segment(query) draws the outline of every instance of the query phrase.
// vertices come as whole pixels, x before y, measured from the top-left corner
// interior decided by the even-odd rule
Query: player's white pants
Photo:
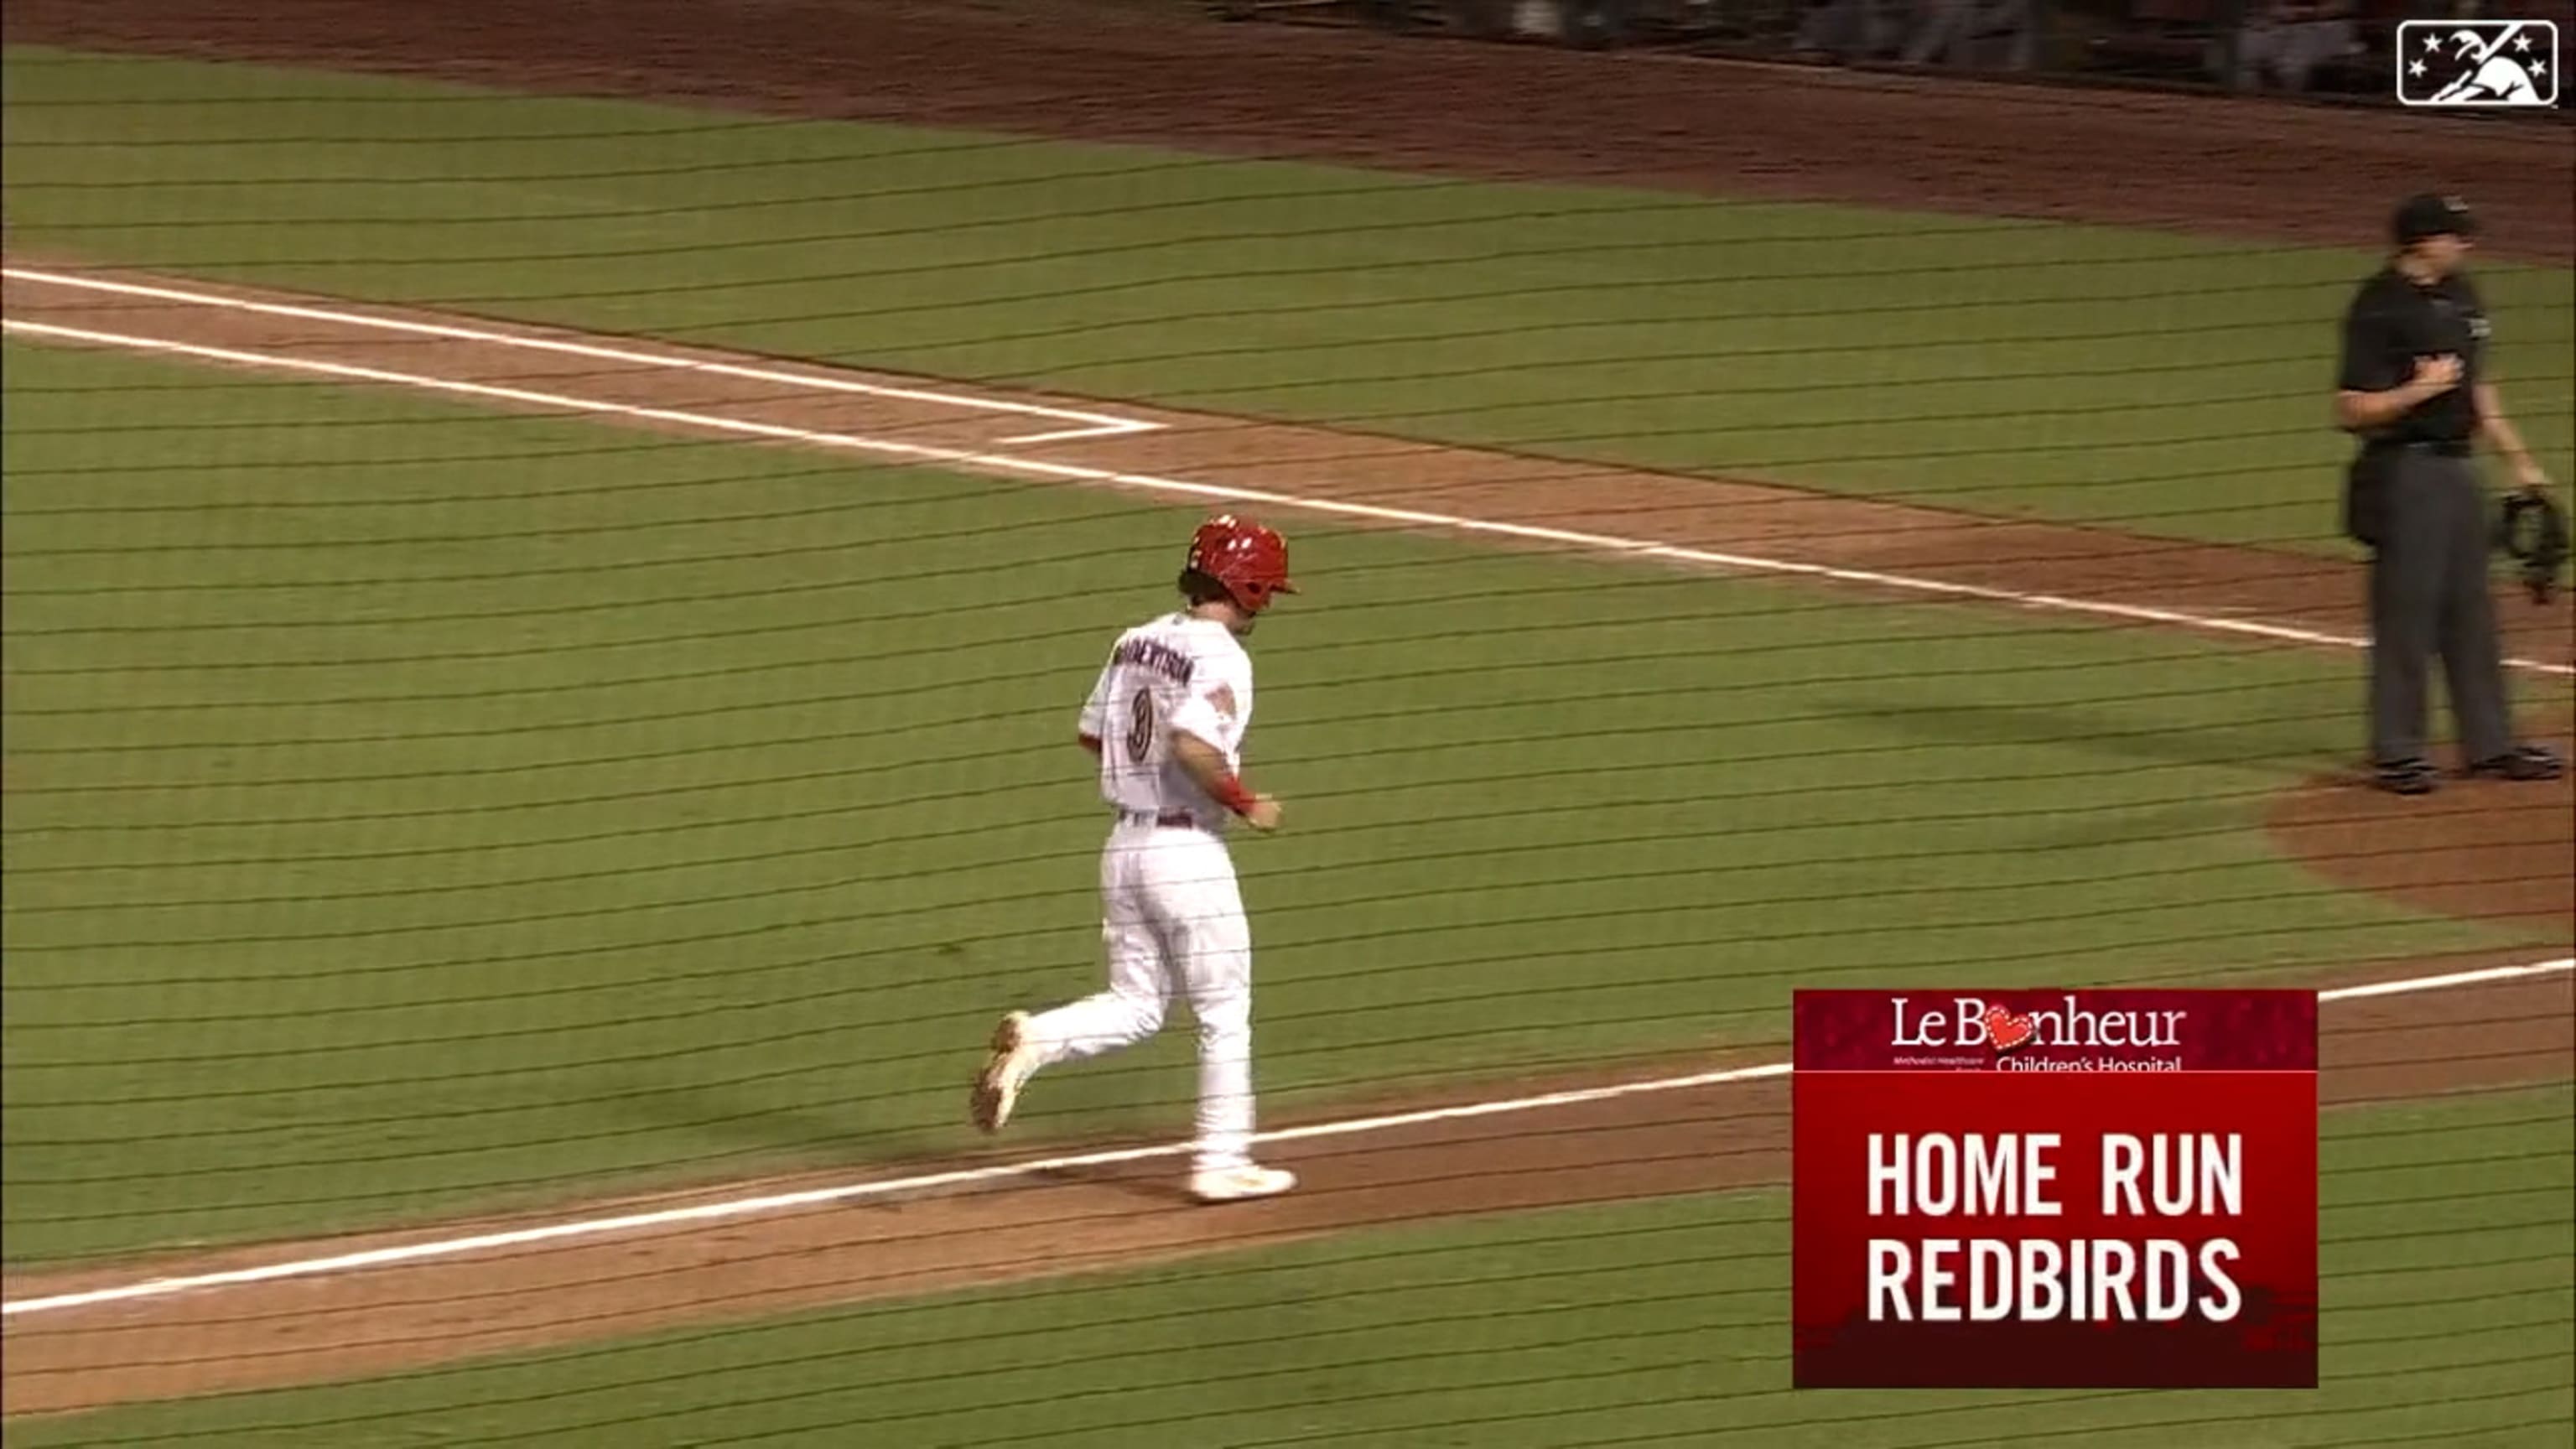
[[[1251,950],[1248,928],[1230,855],[1221,838],[1196,829],[1121,822],[1101,852],[1100,877],[1109,989],[1031,1019],[1025,1035],[1043,1066],[1131,1046],[1160,1030],[1175,989],[1184,995],[1197,1022],[1199,1071],[1195,1168],[1218,1171],[1247,1162],[1255,1115],[1251,1076]]]

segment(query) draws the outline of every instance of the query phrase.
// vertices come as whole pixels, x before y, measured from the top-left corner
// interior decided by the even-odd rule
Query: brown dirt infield
[[[1296,1144],[1270,1155],[1301,1172],[1300,1192],[1264,1203],[1200,1210],[1177,1201],[1165,1162],[1015,1181],[991,1190],[791,1211],[755,1219],[509,1248],[472,1256],[53,1313],[7,1330],[6,1414],[58,1413],[119,1402],[378,1374],[473,1356],[852,1301],[1078,1274],[1445,1217],[1784,1183],[1789,1169],[1787,1083],[1774,1078]],[[2334,1004],[2325,1009],[2320,1099],[2331,1106],[2562,1078],[2576,1046],[2576,979],[2563,975],[2503,985]],[[314,1243],[8,1282],[8,1297],[72,1290],[169,1271],[202,1272],[521,1225],[494,1223]],[[1487,1099],[1605,1079],[1488,1086]],[[643,1207],[617,1202],[545,1219]],[[759,1183],[763,1193],[816,1184]]]
[[[2269,826],[2282,849],[2347,888],[2379,892],[2438,913],[2548,931],[2557,939],[2576,938],[2576,778],[2547,783],[2459,782],[2428,797],[2402,798],[2359,787],[2358,778],[2326,777],[2281,797],[2271,811]],[[2552,742],[2564,758],[2576,757],[2563,734]]]
[[[1511,1117],[1410,1128],[1286,1154],[1308,1182],[1292,1199],[1217,1213],[1178,1205],[1161,1162],[972,1193],[837,1206],[707,1226],[642,1232],[13,1320],[0,1413],[55,1413],[137,1399],[323,1380],[683,1323],[1094,1270],[1435,1217],[1772,1183],[1786,1177],[1785,1085],[1772,1079],[1622,1099]],[[1817,497],[1748,485],[1708,484],[1121,406],[1118,414],[1168,424],[1168,431],[1008,450],[993,435],[1028,430],[1030,419],[744,378],[189,304],[110,296],[11,279],[5,311],[15,319],[787,426],[1234,481],[1273,481],[1329,496],[1746,548],[1782,547],[1872,567],[2230,612],[2273,606],[2322,628],[2359,623],[2318,604],[2317,577],[2345,566]],[[2455,879],[2420,905],[2576,928],[2546,880],[2567,881],[2566,787],[2475,786],[2439,798],[2442,815],[2400,815],[2331,782],[2288,801],[2279,826],[2288,845],[2346,883],[2379,889],[2405,871]],[[2328,1023],[2326,1101],[2368,1100],[2564,1076],[2576,1039],[2570,981],[2559,979],[2336,1007]],[[146,1277],[312,1257],[434,1236],[426,1233],[337,1240],[11,1280],[11,1299]],[[177,282],[227,299],[282,300],[269,294]],[[2425,972],[2519,958],[2511,954],[2411,967]],[[426,318],[305,298],[368,316]],[[550,1219],[628,1210],[596,1203]],[[565,336],[476,322],[501,335]],[[695,349],[666,349],[681,360],[719,360]],[[507,1224],[441,1228],[440,1238]]]
[[[1482,174],[1566,176],[2354,241],[2372,235],[2386,195],[2434,181],[2476,192],[2502,229],[2554,259],[2575,247],[2566,132],[2141,96],[2014,90],[1754,67],[1630,63],[1517,48],[1405,44],[1348,33],[1087,20],[1081,27],[1023,23],[1029,6],[972,6],[934,18],[920,5],[828,0],[635,0],[604,26],[598,7],[333,0],[297,7],[246,7],[215,0],[20,0],[6,9],[6,39],[225,55],[844,115],[1208,146]],[[1084,1271],[1440,1216],[1783,1181],[1786,1088],[1772,1079],[1322,1141],[1282,1155],[1308,1178],[1298,1196],[1216,1213],[1177,1207],[1162,1163],[1074,1179],[566,1243],[10,1320],[3,1410],[11,1415],[352,1375],[784,1308]],[[1142,409],[1164,432],[1047,445],[1045,458],[1959,581],[2268,620],[2339,633],[2358,632],[2354,570],[2335,561],[2171,542]],[[8,315],[822,429],[974,448],[994,447],[993,419],[662,369],[623,367],[475,342],[409,339],[203,308],[110,302],[10,284]],[[2324,1098],[2337,1103],[2566,1077],[2576,1031],[2568,978],[2329,1007]],[[2384,886],[2380,837],[2350,835],[2357,797],[2319,790],[2283,804],[2283,836],[2355,885]],[[2509,835],[2515,877],[2565,864],[2566,839],[2542,828],[2543,794],[2498,822],[2469,791],[2442,797],[2444,845],[2482,854]],[[265,1262],[426,1235],[398,1235],[10,1280],[10,1299],[151,1273]],[[2569,659],[2570,616],[2503,599],[2517,653]],[[2532,919],[2552,904],[2524,888],[2424,901],[2453,912]]]
[[[765,425],[1291,494],[1299,497],[1619,538],[1984,589],[2271,624],[2349,639],[2366,633],[2360,566],[2324,556],[2173,540],[1826,495],[1763,484],[1649,472],[1164,409],[1050,397],[936,380],[777,364],[706,349],[649,344],[675,362],[759,363],[793,373],[1008,401],[1096,409],[1160,425],[1159,431],[1020,447],[1001,440],[1031,431],[1029,418],[654,365],[637,365],[469,340],[388,333],[352,325],[93,292],[13,277],[0,284],[7,315],[23,321],[580,397],[609,407],[678,410]],[[104,279],[170,285],[219,297],[296,304],[398,320],[455,323],[513,337],[621,343],[554,330],[97,268],[56,267]],[[2576,595],[2541,609],[2500,578],[2495,601],[2509,654],[2562,667],[2576,658]],[[1858,582],[1847,586],[1872,596],[1920,602],[1946,596]],[[2088,628],[2119,621],[2043,609],[2041,616]],[[1562,550],[1568,545],[1479,535],[1483,542]],[[10,254],[11,266],[45,266],[48,260]],[[2248,647],[2315,647],[2250,638]]]

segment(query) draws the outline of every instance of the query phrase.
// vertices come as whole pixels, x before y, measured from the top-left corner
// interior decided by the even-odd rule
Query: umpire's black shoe
[[[2374,783],[2378,789],[2401,795],[2422,795],[2431,793],[2437,786],[2439,776],[2431,761],[2421,758],[2404,759],[2376,765]]]
[[[2535,745],[2520,745],[2504,753],[2469,764],[2465,772],[2468,776],[2517,781],[2545,781],[2558,779],[2563,773],[2563,766],[2558,756],[2547,748]]]

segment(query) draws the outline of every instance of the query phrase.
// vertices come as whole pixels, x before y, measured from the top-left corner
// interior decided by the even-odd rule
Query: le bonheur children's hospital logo
[[[2559,96],[2559,37],[2555,22],[2540,20],[2430,20],[2401,22],[2395,52],[2397,99],[2409,106],[2450,108],[2553,107]]]

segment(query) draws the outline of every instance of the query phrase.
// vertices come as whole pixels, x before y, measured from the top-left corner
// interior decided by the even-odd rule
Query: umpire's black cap
[[[2392,238],[2399,247],[2406,247],[2431,237],[2446,235],[2469,237],[2476,235],[2477,222],[2466,203],[2459,196],[2427,193],[2413,196],[2401,204],[2392,218]]]

